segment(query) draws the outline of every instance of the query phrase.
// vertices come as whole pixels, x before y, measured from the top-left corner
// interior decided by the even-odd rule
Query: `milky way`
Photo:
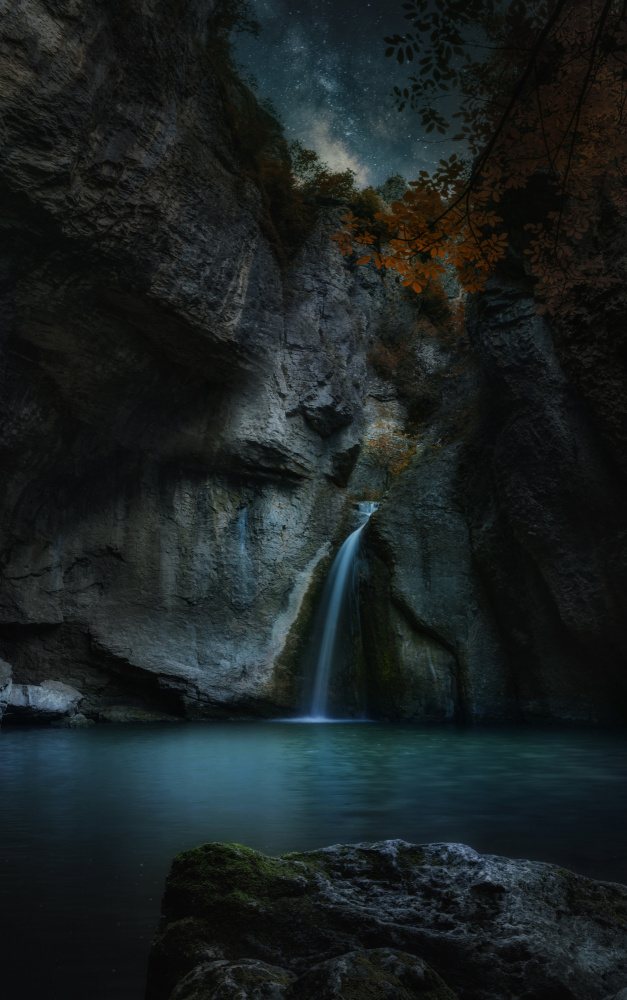
[[[259,97],[269,98],[284,125],[289,142],[298,138],[307,148],[312,148],[335,170],[354,169],[358,183],[377,185],[398,172],[410,180],[421,170],[432,165],[442,156],[443,144],[425,137],[415,114],[395,110],[392,87],[405,81],[406,74],[393,59],[384,57],[383,35],[402,31],[404,24],[399,0],[319,0],[313,3],[292,3],[287,0],[252,0],[262,30],[258,39],[240,35],[237,45],[238,62],[257,81]]]

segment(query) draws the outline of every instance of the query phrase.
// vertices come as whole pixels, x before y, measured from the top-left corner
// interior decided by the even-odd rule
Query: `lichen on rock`
[[[166,884],[161,925],[150,958],[148,1000],[214,997],[208,984],[244,963],[270,965],[274,992],[242,995],[280,997],[289,1000],[355,1000],[359,997],[434,1000],[546,999],[603,1000],[627,981],[627,887],[592,881],[551,865],[482,855],[460,844],[411,845],[399,840],[372,844],[342,845],[272,859],[239,845],[208,844],[176,857]],[[277,970],[284,970],[286,985],[277,982]]]

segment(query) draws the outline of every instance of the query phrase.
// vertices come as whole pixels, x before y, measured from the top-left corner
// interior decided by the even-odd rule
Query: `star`
[[[411,180],[419,170],[436,163],[443,154],[442,145],[425,144],[424,133],[412,112],[397,113],[392,92],[393,86],[406,79],[393,60],[384,58],[384,34],[403,30],[402,7],[386,0],[374,0],[364,6],[363,0],[319,0],[309,8],[296,8],[285,0],[250,0],[262,28],[258,39],[243,34],[237,39],[236,55],[244,70],[256,80],[260,98],[269,99],[286,130],[286,135],[313,150],[334,170],[353,169],[359,186],[382,184],[389,177],[398,173]]]

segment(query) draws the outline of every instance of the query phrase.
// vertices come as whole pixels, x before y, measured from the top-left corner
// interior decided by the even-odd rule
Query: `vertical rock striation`
[[[282,671],[275,669],[310,584],[345,516],[344,485],[358,450],[366,345],[383,303],[380,280],[339,269],[328,237],[333,221],[322,222],[296,260],[281,266],[263,196],[241,160],[232,127],[240,106],[255,99],[222,65],[212,46],[212,5],[191,0],[180,3],[20,0],[5,6],[2,17],[0,195],[2,229],[2,449],[0,645],[19,685],[62,679],[83,693],[82,711],[99,712],[121,703],[191,715],[287,710],[297,704],[300,692],[284,655]]]
[[[369,625],[370,669],[376,685],[375,701],[385,716],[442,719],[597,722],[624,721],[627,715],[627,671],[624,624],[627,610],[627,560],[621,442],[615,433],[611,450],[592,406],[566,373],[574,364],[563,333],[556,338],[546,320],[537,315],[529,287],[521,277],[501,274],[480,298],[469,323],[471,359],[442,392],[440,405],[425,429],[425,446],[410,470],[393,486],[389,499],[369,525],[373,571],[369,603],[378,610]],[[615,366],[614,381],[626,387],[625,373]],[[597,305],[600,324],[607,304]]]

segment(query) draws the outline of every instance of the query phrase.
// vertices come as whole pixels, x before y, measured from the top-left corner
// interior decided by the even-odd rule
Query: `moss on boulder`
[[[596,882],[547,864],[481,855],[460,844],[411,845],[400,840],[341,846],[272,858],[238,844],[207,844],[177,856],[167,881],[162,922],[150,960],[147,1000],[411,1000],[487,1000],[498,996],[512,1000],[604,1000],[627,985],[627,887]]]
[[[296,980],[286,992],[286,1000],[458,1000],[457,996],[435,972],[421,959],[409,954],[389,949],[376,949],[368,951],[353,952],[317,965]]]

